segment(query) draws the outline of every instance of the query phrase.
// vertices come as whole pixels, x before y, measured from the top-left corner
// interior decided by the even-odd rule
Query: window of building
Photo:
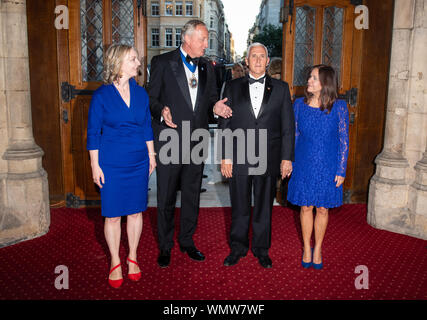
[[[166,28],[165,31],[165,46],[168,47],[172,47],[172,28]]]
[[[193,14],[193,2],[186,2],[186,15],[188,16],[192,16]]]
[[[178,47],[181,45],[181,28],[176,28],[175,31],[175,46]]]
[[[173,6],[172,2],[168,2],[170,1],[166,2],[165,3],[165,15],[170,16],[174,15],[173,14]]]
[[[214,26],[214,18],[212,15],[210,18],[210,28],[213,28]]]
[[[175,14],[178,16],[182,16],[183,14],[183,3],[181,2],[175,2]]]
[[[151,15],[154,16],[159,16],[160,14],[160,12],[159,3],[155,2],[152,2],[151,5]]]
[[[159,47],[159,30],[158,28],[154,28],[152,29],[151,30],[151,43],[152,47]]]
[[[211,38],[212,39],[208,39],[210,40],[209,43],[209,49],[213,50],[213,39]]]

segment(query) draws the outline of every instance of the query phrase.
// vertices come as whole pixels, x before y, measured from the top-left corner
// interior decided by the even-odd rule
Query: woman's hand
[[[281,163],[280,168],[281,178],[284,179],[290,176],[292,172],[292,162],[288,160],[282,160]]]
[[[340,176],[336,175],[338,176],[335,176],[335,180],[334,180],[336,183],[336,187],[340,187],[343,183],[345,179],[345,177]]]
[[[149,175],[151,175],[154,170],[155,169],[157,165],[156,163],[155,154],[151,154],[153,155],[149,155]]]
[[[99,165],[100,164],[97,164],[91,163],[92,169],[92,174],[94,183],[98,185],[100,189],[101,187],[102,189],[102,184],[105,184],[105,181],[103,172]]]

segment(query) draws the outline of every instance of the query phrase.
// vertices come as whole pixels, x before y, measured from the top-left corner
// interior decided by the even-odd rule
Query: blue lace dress
[[[346,102],[342,100],[336,100],[330,113],[311,107],[304,103],[304,98],[298,98],[294,104],[294,109],[296,125],[295,150],[295,161],[293,165],[293,171],[289,182],[287,200],[294,204],[301,206],[312,206],[330,208],[342,206],[343,186],[336,188],[335,175],[345,177],[349,146],[349,138],[348,133],[349,117]]]

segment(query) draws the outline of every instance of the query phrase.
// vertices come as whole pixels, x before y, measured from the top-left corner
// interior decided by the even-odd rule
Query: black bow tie
[[[188,55],[187,54],[186,58],[185,58],[188,63],[192,62],[196,65],[198,64],[199,60],[199,58],[192,58]]]
[[[261,83],[262,84],[264,83],[265,77],[264,75],[263,77],[262,77],[258,79],[254,79],[250,77],[249,77],[248,81],[249,79],[249,84],[253,84],[257,82]]]

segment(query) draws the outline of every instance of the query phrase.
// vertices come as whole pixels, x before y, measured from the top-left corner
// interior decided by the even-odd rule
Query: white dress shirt
[[[258,82],[252,83],[254,84],[249,84],[250,97],[253,110],[256,118],[258,117],[264,94],[265,84],[265,78],[262,84]],[[256,80],[265,76],[265,74],[260,77],[256,78],[249,74],[249,77],[252,78]]]
[[[183,64],[186,75],[187,80],[187,84],[189,88],[189,91],[191,99],[193,109],[194,111],[197,94],[198,86],[197,84],[196,88],[191,88],[190,84],[190,80],[193,78],[193,74],[188,68],[185,64],[186,63],[182,62]],[[195,69],[194,75],[198,82],[199,79],[198,74],[198,66],[196,66],[196,71]],[[181,45],[180,49],[184,56],[185,58],[187,55],[187,54],[183,49]],[[191,65],[193,65],[193,62],[190,62]]]
[[[188,68],[185,64],[186,63],[182,62],[186,75],[187,81],[187,85],[189,89],[190,96],[193,110],[194,111],[197,96],[198,84],[197,87],[195,88],[191,88],[190,83],[190,78],[191,80],[193,74]],[[197,66],[194,74],[196,79],[197,79],[197,84],[198,82],[198,66]],[[181,45],[180,49],[184,56],[185,58],[188,54],[183,50]],[[164,120],[162,115],[160,118],[161,123]],[[193,62],[190,62],[191,65],[193,65]]]

